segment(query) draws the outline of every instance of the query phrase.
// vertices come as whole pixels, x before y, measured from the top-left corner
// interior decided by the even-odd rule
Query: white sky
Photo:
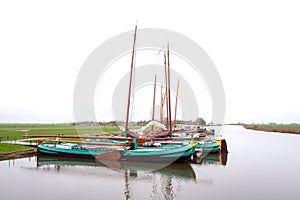
[[[113,116],[112,103],[113,94],[121,78],[130,72],[131,56],[131,51],[130,53],[120,58],[111,64],[105,72],[97,86],[98,86],[95,96],[95,109],[98,121],[104,121],[108,119],[108,116]],[[190,84],[197,100],[199,115],[208,120],[212,118],[212,107],[210,94],[206,84],[202,78],[191,65],[177,56],[172,54],[170,57],[171,69],[175,71],[183,77]],[[154,85],[154,75],[152,78],[153,85],[144,85],[140,88],[135,87],[135,73],[133,73],[133,91],[134,97],[132,100],[130,112],[131,119],[135,121],[142,120],[150,120],[152,117],[153,93]],[[159,50],[145,50],[136,52],[135,65],[136,69],[143,66],[151,64],[152,65],[159,65],[164,68],[163,62],[164,64],[163,52],[159,53]],[[155,105],[157,106],[155,119],[159,120],[161,89],[160,85],[165,85],[165,78],[162,83],[157,76],[156,98]],[[172,117],[174,120],[174,114],[176,94],[176,90],[173,90],[171,94],[172,113]],[[122,118],[116,120],[126,120],[127,96],[119,101],[122,101],[126,104],[122,110]],[[177,119],[182,119],[182,109],[181,104],[186,102],[180,102],[179,100],[178,106]],[[171,77],[171,81],[176,86],[178,81],[174,75]],[[179,83],[179,97],[183,92],[184,88]],[[125,94],[127,95],[128,91],[128,85],[126,85]],[[188,108],[195,109],[192,105]],[[163,96],[165,92],[165,87],[163,90]],[[166,77],[163,73],[161,77]]]
[[[72,108],[74,84],[81,66],[89,54],[104,41],[120,33],[134,29],[134,25],[137,19],[139,28],[160,28],[172,30],[183,34],[198,43],[208,54],[216,65],[222,79],[225,90],[227,104],[226,113],[226,122],[266,122],[300,122],[300,95],[299,88],[300,61],[299,57],[300,49],[300,6],[298,1],[283,0],[279,1],[254,0],[250,1],[231,0],[227,1],[155,1],[108,1],[104,2],[94,1],[11,1],[0,1],[0,122],[68,122],[73,121],[73,112]]]

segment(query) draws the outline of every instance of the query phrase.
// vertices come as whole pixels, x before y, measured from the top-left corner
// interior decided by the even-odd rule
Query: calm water
[[[141,166],[122,166],[127,170],[113,170],[85,160],[57,159],[46,157],[35,157],[5,161],[0,161],[0,197],[4,200],[40,199],[51,200],[113,199],[198,199],[240,199],[284,199],[300,199],[300,155],[300,136],[288,134],[269,133],[247,130],[237,126],[224,126],[223,131],[223,137],[226,138],[229,150],[226,165],[222,164],[219,156],[209,156],[199,164],[176,164],[154,172],[148,171],[152,169]]]

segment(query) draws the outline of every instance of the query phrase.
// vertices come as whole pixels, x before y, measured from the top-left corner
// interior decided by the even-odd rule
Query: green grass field
[[[278,129],[283,129],[287,130],[285,129],[294,130],[300,130],[300,124],[271,124],[267,125],[268,124],[264,125],[254,125],[260,128],[266,128],[275,129],[273,128]]]
[[[2,140],[2,141],[9,140],[13,140],[22,139],[25,133],[29,135],[57,135],[61,134],[68,135],[109,135],[112,133],[121,133],[121,131],[115,126],[75,126],[67,124],[0,124],[0,136]]]
[[[121,131],[115,126],[75,126],[67,124],[0,124],[0,141],[16,140],[24,138],[24,134],[27,133],[27,135],[41,135],[39,136],[48,135],[88,135],[109,135],[113,133],[121,133]],[[0,143],[0,154],[24,150],[32,149],[32,147],[28,147],[19,145]],[[31,140],[35,141],[36,139]]]
[[[296,134],[300,134],[300,124],[253,124],[251,125],[244,125],[245,128],[247,128],[256,130],[260,130],[272,132],[292,133]]]
[[[10,144],[0,143],[0,154],[13,152],[23,150],[28,150],[33,148],[31,147],[30,147],[19,145]]]

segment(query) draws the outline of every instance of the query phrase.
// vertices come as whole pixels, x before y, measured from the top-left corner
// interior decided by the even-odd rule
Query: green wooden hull
[[[205,141],[195,141],[196,143],[196,150],[201,150],[202,152],[209,153],[219,153],[220,151],[220,145],[215,141],[203,142]],[[163,144],[163,147],[168,146],[174,145],[175,146],[177,145],[178,147],[178,144]],[[190,140],[185,140],[181,142],[183,143],[183,144],[191,142]]]
[[[219,144],[216,142],[211,142],[199,143],[199,141],[196,145],[196,149],[199,149],[203,151],[201,152],[212,153],[219,153],[221,149],[220,148]]]
[[[195,144],[191,145],[192,144],[186,145],[172,145],[164,147],[159,148],[155,147],[150,147],[140,148],[133,150],[128,150],[124,151],[122,148],[116,147],[115,148],[109,147],[94,148],[90,149],[86,149],[82,146],[78,144],[66,143],[57,144],[55,143],[43,143],[38,146],[38,151],[43,154],[59,156],[80,157],[97,157],[108,153],[115,152],[121,155],[115,160],[126,161],[151,162],[169,162],[171,163],[177,161],[188,161],[195,152]]]
[[[80,157],[89,157],[91,158],[104,153],[110,152],[116,150],[112,148],[100,148],[88,149],[84,148],[80,145],[68,143],[57,144],[53,143],[43,143],[39,145],[38,148],[39,153],[50,155],[61,156]]]
[[[150,147],[140,148],[133,150],[120,151],[116,151],[100,155],[95,158],[100,162],[103,161],[120,161],[143,162],[168,162],[170,163],[180,161],[186,161],[190,159],[191,157],[195,152],[195,142],[194,144],[184,145],[171,145],[167,147],[160,147],[162,148],[154,147]]]

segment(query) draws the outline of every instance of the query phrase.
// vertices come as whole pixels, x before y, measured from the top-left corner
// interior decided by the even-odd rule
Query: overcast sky
[[[300,82],[299,76],[300,72],[300,6],[298,1],[271,1],[261,0],[243,1],[239,0],[219,1],[155,1],[108,1],[104,2],[94,1],[12,1],[0,1],[0,122],[68,122],[73,121],[73,97],[74,85],[79,71],[83,63],[90,53],[103,42],[116,35],[133,29],[137,19],[139,28],[162,28],[178,32],[190,38],[200,45],[211,58],[220,74],[224,86],[226,98],[226,123],[235,122],[258,123],[277,122],[282,123],[300,122],[300,94],[299,90]],[[210,114],[205,114],[208,122]],[[112,116],[107,115],[107,120]]]

